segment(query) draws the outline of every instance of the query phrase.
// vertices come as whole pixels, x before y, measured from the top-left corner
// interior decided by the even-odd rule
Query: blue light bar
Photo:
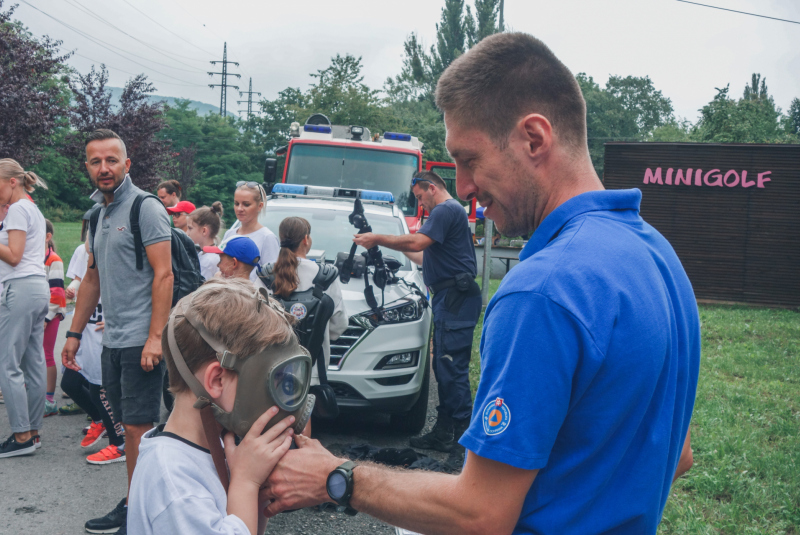
[[[399,141],[411,141],[411,136],[412,135],[408,134],[389,132],[384,132],[384,139]]]
[[[272,191],[273,194],[282,194],[301,195],[305,195],[306,191],[306,186],[301,185],[293,184],[278,183],[273,186]]]
[[[304,131],[307,132],[330,134],[332,130],[330,126],[318,125],[310,125],[306,124],[308,125],[304,125]]]
[[[361,190],[360,197],[361,199],[366,200],[385,202],[394,203],[394,198],[392,193],[384,191],[366,190]]]

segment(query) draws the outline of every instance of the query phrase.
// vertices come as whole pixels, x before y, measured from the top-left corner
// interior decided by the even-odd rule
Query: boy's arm
[[[259,517],[263,517],[263,513],[259,514],[259,505],[258,500],[259,486],[250,481],[242,479],[232,479],[228,490],[227,511],[228,515],[234,515],[243,521],[252,535],[263,534],[263,530],[260,532],[257,531],[259,524]]]

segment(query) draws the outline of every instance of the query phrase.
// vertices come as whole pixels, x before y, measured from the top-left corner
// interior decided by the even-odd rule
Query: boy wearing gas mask
[[[249,280],[224,280],[214,279],[180,301],[173,310],[163,334],[162,346],[170,377],[170,389],[175,396],[174,408],[167,423],[144,434],[129,496],[128,529],[131,534],[182,533],[202,534],[209,533],[252,534],[264,532],[266,521],[258,501],[259,490],[278,461],[289,448],[294,434],[303,431],[313,408],[314,400],[308,393],[311,374],[311,358],[298,343],[288,316],[281,305],[269,298],[264,291],[255,290]],[[224,428],[224,455],[218,438]],[[235,445],[234,434],[243,437],[239,445]]]

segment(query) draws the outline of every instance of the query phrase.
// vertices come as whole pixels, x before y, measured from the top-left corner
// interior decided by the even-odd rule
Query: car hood
[[[341,284],[342,288],[342,292],[346,313],[350,316],[362,313],[371,309],[366,301],[364,294],[365,285],[363,277],[359,278],[351,278],[347,284]],[[385,287],[382,298],[381,289],[375,286],[370,275],[369,279],[373,287],[373,291],[379,306],[383,304],[388,305],[412,293],[412,290],[404,284],[390,284]],[[421,275],[419,271],[401,272],[397,275],[410,283],[414,283],[418,285],[423,293],[427,291],[421,279]]]

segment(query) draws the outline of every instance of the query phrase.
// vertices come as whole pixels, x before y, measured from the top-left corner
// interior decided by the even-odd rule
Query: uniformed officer
[[[423,278],[431,293],[434,325],[433,368],[438,386],[439,400],[437,421],[432,431],[422,436],[411,438],[412,447],[451,452],[449,463],[459,469],[463,463],[464,448],[458,444],[458,440],[469,425],[472,407],[469,379],[469,368],[474,330],[481,312],[481,299],[480,288],[476,282],[477,264],[467,215],[462,205],[449,194],[442,178],[434,172],[425,171],[416,174],[411,183],[413,193],[419,203],[430,215],[417,233],[397,236],[367,233],[355,235],[354,242],[368,249],[376,245],[404,252],[413,262],[423,265]]]

